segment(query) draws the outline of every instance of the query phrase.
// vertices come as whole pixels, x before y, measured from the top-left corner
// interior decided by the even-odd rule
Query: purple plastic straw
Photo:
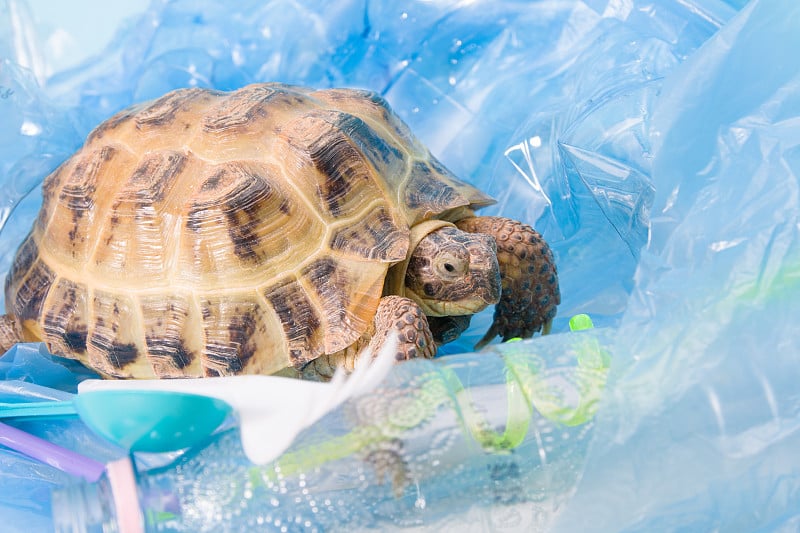
[[[0,422],[0,444],[47,464],[67,473],[82,477],[91,482],[98,481],[105,469],[105,464],[45,440],[6,424]]]

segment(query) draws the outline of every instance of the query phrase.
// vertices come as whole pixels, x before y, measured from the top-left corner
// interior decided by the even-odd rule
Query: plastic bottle
[[[143,531],[138,504],[133,466],[129,460],[123,459],[109,464],[104,475],[95,482],[84,482],[68,486],[53,491],[51,503],[53,508],[54,528],[55,532],[94,532],[113,533],[131,531]],[[127,516],[134,516],[133,524],[126,523],[123,517]]]
[[[465,531],[532,530],[546,527],[572,492],[579,477],[592,427],[591,419],[605,384],[609,361],[595,330],[502,345],[493,352],[398,365],[379,389],[348,401],[298,437],[293,446],[276,461],[262,466],[252,464],[243,452],[236,428],[217,433],[206,447],[180,456],[166,466],[138,471],[129,460],[112,463],[100,482],[78,484],[53,492],[54,523],[58,532],[96,531],[129,533],[145,531],[322,531],[380,529],[415,526],[423,530],[455,529]]]

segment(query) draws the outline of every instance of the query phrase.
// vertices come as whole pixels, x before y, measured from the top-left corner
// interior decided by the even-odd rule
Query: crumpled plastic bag
[[[800,156],[800,62],[795,53],[800,45],[800,5],[788,2],[751,2],[740,14],[665,79],[650,122],[653,158],[651,177],[656,192],[650,212],[650,239],[640,258],[629,303],[619,329],[612,378],[583,481],[558,530],[652,531],[677,530],[794,531],[800,523],[799,469],[800,421],[797,396],[800,331],[796,326],[800,268],[798,184]]]
[[[583,311],[614,336],[611,378],[595,422],[588,453],[580,458],[573,496],[561,501],[550,527],[556,531],[749,530],[793,530],[799,525],[796,386],[799,334],[795,328],[798,257],[797,232],[800,117],[799,5],[791,1],[643,0],[416,2],[397,4],[358,1],[324,2],[279,0],[225,5],[209,2],[154,2],[142,17],[128,23],[103,53],[74,70],[55,74],[40,89],[32,75],[14,61],[20,51],[5,39],[0,50],[11,50],[0,68],[0,86],[14,90],[7,121],[0,125],[3,221],[10,216],[0,237],[5,267],[36,212],[36,192],[10,211],[100,121],[126,105],[184,85],[230,89],[250,82],[272,80],[320,86],[360,86],[382,93],[414,131],[451,170],[499,199],[487,212],[530,221],[549,240],[557,257],[563,298],[554,331],[566,334],[568,317]],[[470,330],[446,352],[468,352],[489,324],[490,312],[476,317]],[[536,339],[523,344],[536,351]]]

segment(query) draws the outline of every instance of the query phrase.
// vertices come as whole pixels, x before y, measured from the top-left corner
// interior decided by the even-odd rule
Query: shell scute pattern
[[[134,124],[137,129],[145,129],[150,128],[161,129],[174,123],[180,111],[190,109],[193,104],[198,100],[208,99],[213,93],[209,94],[206,90],[195,88],[175,91],[162,96],[140,111],[136,112],[133,116]],[[129,118],[129,117],[123,114],[123,118]]]
[[[144,339],[140,339],[135,328],[130,327],[136,320],[136,311],[133,299],[125,293],[94,289],[92,298],[90,314],[94,319],[90,326],[87,342],[87,352],[86,356],[91,366],[106,374],[113,375],[138,362],[140,364],[145,361],[139,361]]]
[[[201,348],[192,336],[194,329],[191,321],[193,304],[190,298],[180,294],[147,295],[140,299],[145,340],[150,362],[155,374],[161,376],[178,377],[188,372],[199,372],[199,355]]]
[[[349,219],[364,211],[365,204],[376,198],[381,189],[374,176],[374,171],[360,154],[348,136],[326,118],[327,113],[315,111],[303,115],[294,120],[281,129],[281,133],[295,150],[294,156],[301,161],[300,166],[289,175],[303,190],[315,192],[315,204],[320,205],[327,221],[334,221],[341,218]]]
[[[202,332],[203,346],[200,359],[202,370],[199,375],[210,376],[229,375],[235,373],[273,373],[288,366],[288,360],[279,356],[285,352],[286,340],[279,334],[281,325],[278,321],[274,311],[263,304],[263,300],[255,292],[244,292],[231,296],[223,295],[206,298],[200,303],[202,320]],[[264,354],[277,356],[264,358]]]
[[[306,294],[318,301],[320,308],[324,310],[321,317],[326,334],[323,341],[324,353],[335,353],[346,348],[355,341],[367,328],[375,311],[376,295],[382,288],[382,283],[374,283],[372,287],[366,286],[356,291],[347,291],[346,287],[359,286],[361,280],[354,278],[354,272],[345,267],[345,262],[337,261],[330,257],[321,257],[303,268],[301,281],[306,289]]]
[[[289,279],[265,290],[264,296],[274,310],[279,319],[286,338],[289,357],[295,367],[299,367],[322,354],[324,342],[324,332],[321,326],[321,318],[314,305],[312,298],[297,279]]]
[[[412,133],[406,124],[390,111],[390,107],[384,98],[374,92],[356,89],[331,89],[312,93],[312,95],[328,103],[332,107],[357,117],[369,117],[375,124],[379,124],[388,131],[391,135],[399,140],[404,148],[419,156],[426,157],[427,149]]]
[[[88,326],[86,322],[87,312],[87,288],[85,284],[77,283],[68,279],[61,278],[52,288],[50,297],[53,303],[49,305],[47,313],[44,317],[43,328],[46,340],[53,350],[59,353],[85,353],[87,348]]]
[[[336,225],[332,230],[329,245],[332,250],[339,251],[352,256],[385,262],[399,261],[405,258],[408,248],[408,233],[400,229],[393,219],[390,211],[383,205],[378,205],[368,210],[368,214],[353,222]]]
[[[263,124],[263,120],[271,114],[270,110],[277,111],[303,105],[307,99],[304,94],[299,92],[301,88],[286,89],[273,85],[253,85],[236,92],[236,98],[227,98],[211,112],[205,115],[202,121],[203,132],[212,133],[241,134],[250,131],[258,131]]]
[[[59,250],[65,255],[64,260],[84,262],[91,250],[94,220],[97,209],[96,203],[103,200],[98,193],[98,177],[116,165],[116,160],[124,158],[114,146],[104,146],[100,149],[82,154],[61,167],[52,175],[53,181],[47,180],[43,189],[44,205],[37,222],[37,231],[44,233],[45,245],[54,250]],[[52,247],[50,243],[66,243],[67,246]]]
[[[6,287],[8,312],[22,320],[26,338],[45,341],[54,353],[83,360],[106,375],[120,377],[175,377],[277,372],[347,348],[368,329],[375,314],[389,266],[407,258],[410,225],[464,206],[481,207],[492,200],[456,179],[438,163],[377,94],[355,90],[316,91],[278,84],[257,84],[231,93],[187,88],[121,112],[96,128],[79,151],[44,181],[42,209],[30,236],[20,249]]]
[[[14,306],[17,311],[16,316],[24,322],[33,321],[37,320],[41,315],[44,308],[44,301],[48,293],[53,282],[56,278],[56,273],[45,263],[38,259],[32,263],[31,268],[28,270],[26,280],[19,286],[14,303]]]
[[[314,251],[296,243],[313,242],[323,238],[327,229],[323,221],[309,209],[293,188],[287,185],[279,168],[267,164],[250,161],[239,161],[213,167],[205,179],[201,179],[201,189],[189,198],[181,210],[185,215],[185,230],[182,234],[181,254],[178,270],[192,282],[200,284],[221,284],[229,280],[231,271],[237,272],[242,279],[252,279],[254,284],[279,277],[288,265],[299,264]]]

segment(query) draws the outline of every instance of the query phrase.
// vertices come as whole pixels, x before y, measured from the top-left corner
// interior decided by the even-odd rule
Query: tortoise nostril
[[[451,272],[451,273],[455,271],[455,267],[450,263],[446,263],[445,262],[444,267],[447,272]]]

